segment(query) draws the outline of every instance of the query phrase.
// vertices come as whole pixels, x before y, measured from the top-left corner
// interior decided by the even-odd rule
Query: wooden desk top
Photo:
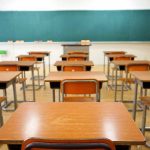
[[[145,82],[150,82],[150,71],[132,71],[131,73],[134,77],[140,81]]]
[[[93,61],[56,61],[54,65],[55,66],[75,66],[79,65],[90,66],[94,66],[94,65]]]
[[[76,51],[71,51],[71,50],[66,54],[73,55],[74,53],[79,52],[81,56],[82,54],[89,55],[89,52],[85,52],[85,51],[77,51],[77,50]],[[80,52],[81,52],[81,53]]]
[[[63,58],[74,57],[81,57],[88,58],[88,55],[84,54],[70,54],[72,55],[68,54],[64,54],[59,57]]]
[[[33,56],[37,58],[44,58],[45,56],[45,54],[33,54],[31,55],[21,55],[17,56],[17,58],[28,57],[33,57]]]
[[[126,66],[130,64],[150,64],[150,61],[146,60],[115,60],[110,63],[112,63],[117,66]]]
[[[107,58],[112,58],[124,56],[125,57],[137,57],[135,55],[129,54],[110,54],[105,56],[109,57]]]
[[[36,62],[37,61],[2,61],[1,60],[0,65],[11,65],[24,66],[29,66],[29,67],[34,65]]]
[[[27,53],[32,54],[43,54],[48,55],[52,52],[50,51],[30,51]]]
[[[0,82],[2,83],[6,83],[11,81],[17,77],[17,76],[21,74],[21,71],[0,71]]]
[[[140,145],[145,143],[145,139],[133,120],[125,107],[122,103],[106,102],[99,102],[101,103],[93,102],[82,103],[80,102],[70,103],[64,102],[66,103],[52,103],[48,102],[42,103],[30,103],[21,104],[19,108],[13,113],[11,117],[1,129],[0,127],[0,143],[13,144],[20,144],[26,139],[31,137],[35,137],[53,139],[91,139],[108,138],[112,140],[116,144],[122,144],[127,145],[132,144],[132,145],[136,144]]]
[[[87,45],[88,44],[75,43],[64,43],[66,44],[62,44],[62,46],[91,46],[91,43]]]
[[[50,72],[48,76],[45,78],[45,82],[51,82],[55,81],[59,82],[64,80],[67,79],[94,79],[101,82],[106,82],[108,80],[106,76],[103,72],[94,71],[94,72],[89,71],[83,72],[84,71],[78,72],[70,72],[64,71],[66,72],[60,71],[58,72]]]
[[[103,51],[105,55],[114,54],[112,53],[116,54],[117,52],[120,53],[125,54],[127,52],[123,51]]]

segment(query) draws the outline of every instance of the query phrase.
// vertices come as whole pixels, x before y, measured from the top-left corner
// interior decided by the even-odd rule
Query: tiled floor
[[[46,89],[41,88],[37,93],[36,91],[36,99],[37,103],[38,101],[43,102],[48,101],[52,101],[52,92],[49,87],[49,85],[50,84],[46,83]],[[102,95],[101,97],[102,101],[114,101],[114,91],[112,91],[109,87],[108,89],[106,82],[103,86],[102,91]],[[125,99],[133,99],[133,95],[134,93],[133,89],[129,91],[126,91],[125,94]],[[13,112],[3,112],[5,123],[11,116]],[[136,122],[138,127],[139,126],[140,127],[141,122],[141,118],[142,112],[138,112],[137,118]],[[150,149],[150,148],[144,147],[146,146],[142,146],[136,147],[138,146],[132,146],[131,150],[142,149],[142,150],[146,150]],[[103,70],[101,66],[96,66],[91,69],[94,71],[101,71]],[[9,100],[12,96],[12,91],[10,86],[7,91],[8,91],[8,98]],[[18,90],[19,92],[17,93],[18,98],[21,98],[22,96],[22,91],[19,90],[20,87],[17,84]],[[27,99],[32,99],[32,91],[27,91]],[[7,150],[7,146],[5,145],[0,145],[0,150]],[[150,131],[149,133],[147,132],[146,134],[146,138],[150,140]],[[130,104],[124,104],[128,107],[126,108],[132,107],[132,103]],[[56,71],[56,69],[55,67],[51,67],[51,70]],[[148,123],[150,126],[150,120],[149,118]],[[118,93],[118,97],[119,99],[120,92]],[[148,117],[150,117],[150,113],[149,111]],[[47,73],[48,71],[48,66],[47,68]],[[30,75],[30,73],[27,74]]]

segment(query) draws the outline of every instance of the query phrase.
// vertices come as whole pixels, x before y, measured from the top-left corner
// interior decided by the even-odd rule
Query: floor
[[[37,102],[41,101],[43,102],[48,101],[52,101],[52,92],[49,87],[49,84],[46,83],[46,89],[43,88],[43,87],[37,92],[36,90],[36,98]],[[107,87],[107,83],[103,84],[102,92],[102,96],[101,97],[102,101],[114,101],[114,91]],[[133,87],[130,91],[126,91],[125,94],[125,99],[133,99],[133,96],[134,92]],[[139,149],[140,150],[146,150],[150,149],[150,148],[143,146],[132,146],[131,150],[135,150]],[[4,119],[5,123],[13,113],[14,112],[3,112]],[[142,112],[138,112],[136,123],[138,127],[139,126],[140,127],[141,122],[141,118]],[[103,71],[103,67],[101,66],[94,66],[92,69],[92,71]],[[19,90],[20,86],[18,84],[17,87],[19,92],[17,93],[18,99],[21,99],[22,97],[22,91]],[[8,98],[9,100],[12,96],[12,88],[10,87],[7,89],[8,93]],[[27,91],[27,99],[32,99],[32,91]],[[7,147],[7,145],[0,145],[0,150],[8,150]],[[146,138],[150,140],[150,132],[146,132]],[[127,108],[132,107],[132,103],[130,104],[125,104]],[[52,66],[51,69],[52,71],[56,71],[56,68]],[[150,126],[150,119],[146,121]],[[48,74],[48,67],[47,65],[46,71]],[[118,99],[119,99],[120,93],[119,91],[118,95]],[[150,112],[148,112],[148,117],[150,117]],[[28,71],[27,76],[30,76],[30,74]],[[41,72],[42,74],[42,69]],[[27,81],[30,82],[32,81]],[[0,94],[2,94],[1,92]]]

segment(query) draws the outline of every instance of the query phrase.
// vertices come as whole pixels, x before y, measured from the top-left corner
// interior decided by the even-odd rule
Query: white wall
[[[137,9],[150,9],[150,0],[0,0],[0,10],[41,10],[123,10],[121,9],[125,10],[132,9],[132,10]]]
[[[95,65],[102,65],[104,60],[103,53],[103,51],[112,50],[122,50],[127,52],[127,53],[136,55],[138,57],[135,59],[145,60],[143,59],[150,60],[150,43],[142,43],[126,42],[122,43],[108,42],[100,42],[98,43],[92,43],[92,45],[90,48],[90,60],[92,60],[93,61]],[[61,45],[61,43],[55,43],[37,42],[33,42],[15,43],[1,42],[0,45],[0,49],[3,49],[8,51],[8,54],[3,56],[0,56],[0,60],[17,60],[16,56],[20,55],[21,54],[27,54],[27,52],[32,50],[47,51],[51,51],[51,64],[53,65],[57,60],[61,60],[59,56],[62,54],[63,54],[63,48]],[[46,64],[48,64],[48,58],[46,61]]]

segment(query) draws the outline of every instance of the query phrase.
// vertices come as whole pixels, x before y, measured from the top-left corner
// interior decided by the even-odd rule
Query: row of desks
[[[117,150],[130,149],[131,145],[145,145],[145,139],[133,120],[125,107],[122,103],[118,103],[112,102],[111,103],[105,102],[98,103],[98,102],[89,103],[91,102],[83,103],[69,103],[64,103],[26,103],[21,105],[6,124],[0,129],[0,143],[7,144],[9,145],[9,149],[14,149],[16,150],[21,148],[15,145],[21,144],[24,140],[30,137],[36,137],[52,139],[70,139],[70,137],[73,139],[82,139],[91,138],[96,139],[105,137],[111,139],[117,146]],[[50,87],[54,90],[60,88],[60,84],[62,80],[69,79],[95,79],[102,83],[108,81],[104,73],[100,72],[63,72],[59,72],[50,72],[49,75],[45,78],[45,82],[50,82]],[[61,67],[60,63],[58,66]],[[136,77],[136,74],[133,75]],[[138,80],[138,76],[136,79]]]

